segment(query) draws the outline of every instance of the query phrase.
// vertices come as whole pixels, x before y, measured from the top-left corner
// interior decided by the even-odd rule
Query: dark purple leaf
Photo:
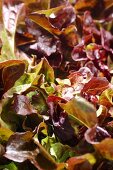
[[[38,52],[38,56],[41,52],[43,56],[50,56],[51,54],[56,52],[58,47],[59,49],[60,47],[60,43],[58,39],[50,34],[46,31],[38,26],[34,23],[28,19],[26,19],[26,22],[29,33],[35,36],[35,38],[36,42],[30,45],[30,48],[33,52],[33,50]]]
[[[26,116],[23,122],[22,126],[25,131],[31,131],[35,130],[37,126],[41,123],[42,119],[43,118],[39,117],[40,116],[35,113],[33,113],[31,114]]]
[[[111,46],[113,42],[113,35],[109,32],[105,30],[102,28],[101,31],[101,42],[104,49],[112,53],[113,55],[113,48],[112,50]]]
[[[94,127],[88,129],[85,133],[85,138],[88,143],[93,144],[97,144],[106,138],[110,138],[111,137],[109,133],[104,129],[98,126],[94,126]]]
[[[75,22],[76,17],[74,8],[70,5],[66,5],[68,6],[63,6],[65,7],[57,12],[58,13],[53,13],[49,16],[49,20],[52,25],[57,28],[61,30],[63,28],[65,28],[71,24]]]
[[[50,4],[51,5],[51,9],[52,8],[59,6],[63,4],[65,4],[69,1],[67,0],[52,0]]]
[[[20,64],[19,62],[15,60],[14,62],[16,63],[9,65],[8,65],[3,69],[2,74],[3,81],[4,85],[4,92],[8,91],[14,84],[16,81],[17,80],[23,75],[25,68],[25,63],[20,61]]]
[[[93,42],[98,42],[96,43],[100,42],[100,31],[97,29],[96,24],[95,24],[90,12],[88,11],[87,10],[84,14],[83,19],[83,33],[84,37],[83,38],[85,42],[90,42],[88,43]]]
[[[100,60],[94,60],[94,64],[96,68],[100,71],[100,76],[101,74],[103,78],[104,75],[108,80],[109,82],[111,79],[111,77],[108,66],[102,61]]]
[[[106,160],[107,161],[103,160],[105,161],[102,161],[98,167],[98,170],[106,170],[107,169],[112,170],[113,168],[113,166],[112,161],[110,161]]]
[[[33,54],[37,56],[37,62],[40,58],[45,57],[46,57],[51,65],[54,67],[59,67],[61,65],[63,58],[61,46],[61,42],[60,42],[59,38],[56,37],[52,35],[39,26],[28,19],[26,19],[26,22],[29,34],[33,35],[34,37],[35,42],[28,44],[23,44],[18,47],[26,53],[31,55]],[[54,59],[57,58],[57,60]]]
[[[75,61],[86,61],[87,59],[85,52],[84,45],[82,44],[75,46],[72,52],[72,59]]]
[[[85,35],[89,35],[92,34],[96,36],[99,36],[100,34],[100,33],[96,27],[96,25],[95,25],[92,17],[90,12],[88,11],[87,10],[84,14],[83,21],[83,32]]]
[[[50,119],[52,122],[54,128],[54,132],[58,137],[62,143],[67,144],[71,146],[73,146],[78,142],[74,130],[71,125],[68,118],[67,114],[64,112],[62,110],[58,105],[59,104],[55,104],[54,99],[58,101],[60,99],[56,98],[57,99],[53,98],[55,99],[52,98],[52,102],[50,98],[48,101],[48,105],[50,110],[49,111],[49,115]]]

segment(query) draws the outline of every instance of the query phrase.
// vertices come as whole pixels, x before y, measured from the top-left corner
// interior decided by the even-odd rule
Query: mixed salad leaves
[[[22,0],[2,0],[0,3],[0,170],[31,170],[113,170],[113,2],[109,0]]]

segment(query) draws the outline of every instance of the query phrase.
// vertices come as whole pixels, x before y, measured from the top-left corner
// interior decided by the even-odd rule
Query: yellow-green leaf
[[[8,141],[9,138],[14,132],[7,128],[1,127],[0,128],[0,139],[3,141]]]
[[[106,106],[107,107],[111,107],[113,104],[112,97],[113,99],[113,89],[109,88],[104,91],[102,93],[99,99],[99,103],[102,105]]]
[[[65,104],[61,103],[60,104],[61,108],[65,110],[68,114],[72,116],[83,124],[87,127],[93,127],[96,123],[97,125],[97,119],[95,107],[90,103],[88,101],[81,97],[77,97],[79,98],[74,98]]]

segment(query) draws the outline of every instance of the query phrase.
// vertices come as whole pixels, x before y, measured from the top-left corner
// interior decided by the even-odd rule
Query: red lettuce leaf
[[[97,95],[101,93],[106,89],[109,87],[109,81],[104,77],[93,77],[89,82],[85,84],[82,90],[82,93],[86,93],[92,95]]]
[[[58,100],[62,100],[62,99],[57,97],[55,98],[56,97],[52,98],[54,97],[48,99],[49,113],[49,118],[54,128],[53,130],[55,134],[56,134],[59,139],[63,144],[67,144],[73,146],[78,142],[76,135],[72,126],[71,127],[71,123],[70,123],[67,115],[59,106],[57,102],[55,105],[55,100],[58,101]]]

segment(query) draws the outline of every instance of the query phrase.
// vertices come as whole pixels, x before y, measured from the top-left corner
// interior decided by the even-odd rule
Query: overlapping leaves
[[[113,139],[113,87],[112,83],[113,63],[113,5],[112,1],[108,0],[99,1],[95,0],[90,1],[84,0],[29,0],[4,0],[0,5],[1,10],[0,14],[0,103],[0,169],[11,169],[15,170],[19,169],[60,170],[66,169],[69,170],[97,170],[108,169],[112,167],[113,155],[112,151]]]

